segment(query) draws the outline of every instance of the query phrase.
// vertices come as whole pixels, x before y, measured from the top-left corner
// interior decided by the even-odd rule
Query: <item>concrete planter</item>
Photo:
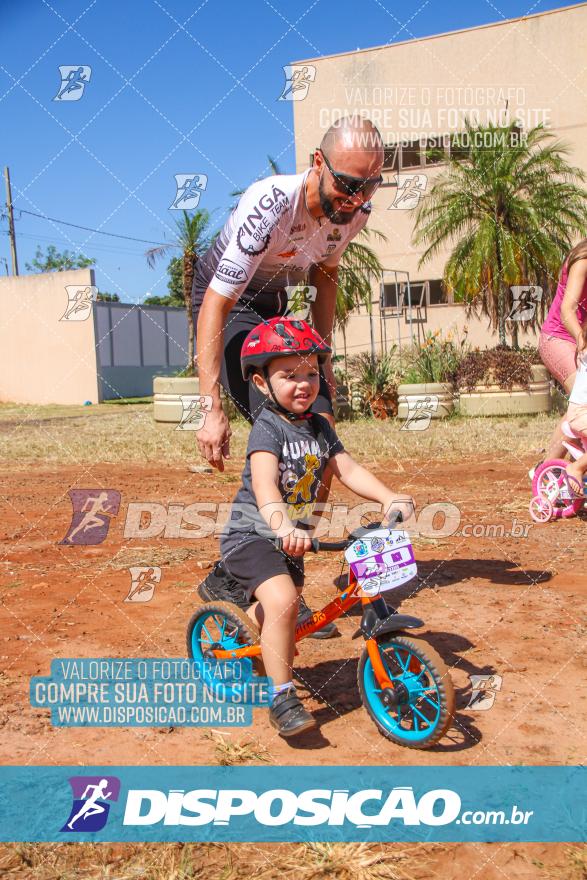
[[[543,365],[533,365],[531,369],[532,373],[529,390],[519,385],[514,385],[511,390],[502,389],[496,385],[476,385],[473,392],[461,391],[459,397],[459,410],[461,415],[472,416],[496,416],[532,414],[549,411],[551,406],[549,373]]]
[[[182,377],[155,377],[153,381],[154,403],[154,421],[178,424],[181,420],[183,410],[181,396],[199,395],[199,379]],[[226,396],[223,390],[221,390],[221,401],[225,412],[230,421],[235,418],[238,414],[235,406],[231,399]]]
[[[182,395],[199,395],[199,378],[173,377],[155,377],[153,381],[154,403],[154,418],[156,422],[180,423],[183,411],[181,397]]]
[[[405,420],[410,415],[416,412],[418,408],[426,409],[434,419],[447,417],[454,409],[454,391],[451,383],[416,383],[398,385],[398,418]]]

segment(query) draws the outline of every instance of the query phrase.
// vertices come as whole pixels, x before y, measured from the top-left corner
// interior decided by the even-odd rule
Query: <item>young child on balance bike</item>
[[[220,541],[223,565],[244,587],[252,604],[247,612],[261,630],[261,646],[266,672],[273,682],[269,720],[282,737],[290,737],[317,726],[315,720],[304,708],[296,693],[292,678],[298,603],[304,583],[304,553],[311,549],[312,526],[309,522],[326,467],[347,487],[363,498],[379,502],[386,514],[393,508],[401,511],[405,521],[414,513],[414,503],[411,497],[394,493],[350,456],[326,419],[309,411],[319,392],[319,365],[331,350],[317,332],[304,321],[276,317],[262,323],[248,334],[241,349],[241,367],[245,380],[252,379],[267,399],[266,406],[254,423],[250,433],[242,482]],[[277,549],[274,541],[281,537],[283,551]]]

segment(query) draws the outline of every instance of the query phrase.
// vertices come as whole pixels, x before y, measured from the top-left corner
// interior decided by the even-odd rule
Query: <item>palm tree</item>
[[[454,292],[456,301],[465,302],[474,313],[487,315],[493,329],[498,329],[500,345],[506,345],[506,319],[512,303],[511,285],[539,285],[545,292],[529,326],[542,316],[553,295],[560,266],[578,234],[584,236],[587,223],[587,192],[578,184],[586,180],[582,170],[568,164],[564,157],[570,150],[540,125],[523,134],[515,125],[475,127],[467,123],[458,155],[447,157],[448,167],[435,181],[430,193],[417,210],[414,244],[427,246],[420,260],[420,266],[448,245],[454,246],[444,269],[444,283],[449,292]],[[512,321],[512,341],[516,348],[518,322]],[[462,144],[471,145],[463,153]]]
[[[278,175],[283,173],[279,168],[276,161],[269,155],[267,155],[268,165],[270,171],[270,175]],[[238,189],[230,193],[231,197],[238,197],[242,196],[246,189]],[[232,211],[237,205],[233,205],[231,209]],[[260,180],[261,178],[257,178]]]
[[[175,240],[165,245],[154,247],[146,251],[146,256],[149,267],[154,268],[156,261],[164,257],[171,248],[179,248],[183,255],[183,294],[187,317],[188,329],[188,363],[186,369],[186,375],[194,375],[194,331],[191,294],[196,261],[200,253],[204,252],[209,247],[210,237],[208,230],[210,222],[210,213],[203,208],[190,215],[184,210],[182,219],[176,220],[177,235]]]
[[[339,265],[337,294],[335,316],[335,328],[342,330],[345,365],[347,360],[346,325],[352,311],[361,305],[365,305],[368,315],[372,310],[372,290],[371,283],[374,278],[381,278],[383,267],[375,252],[369,246],[358,241],[351,241],[343,253]],[[364,227],[356,238],[368,239],[372,236],[384,243],[388,239],[381,232]]]

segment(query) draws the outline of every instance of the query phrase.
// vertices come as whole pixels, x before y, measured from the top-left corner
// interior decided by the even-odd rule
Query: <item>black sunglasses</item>
[[[333,177],[335,185],[338,191],[350,197],[360,193],[365,200],[369,199],[384,180],[381,175],[375,178],[362,178],[353,176],[338,172],[334,170],[325,154],[320,150],[321,154],[328,169]]]

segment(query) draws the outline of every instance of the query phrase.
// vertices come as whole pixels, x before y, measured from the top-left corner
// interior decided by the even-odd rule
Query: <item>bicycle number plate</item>
[[[353,542],[345,552],[345,557],[361,588],[366,595],[373,596],[398,587],[410,580],[417,574],[417,567],[408,533],[402,530],[378,529]]]

